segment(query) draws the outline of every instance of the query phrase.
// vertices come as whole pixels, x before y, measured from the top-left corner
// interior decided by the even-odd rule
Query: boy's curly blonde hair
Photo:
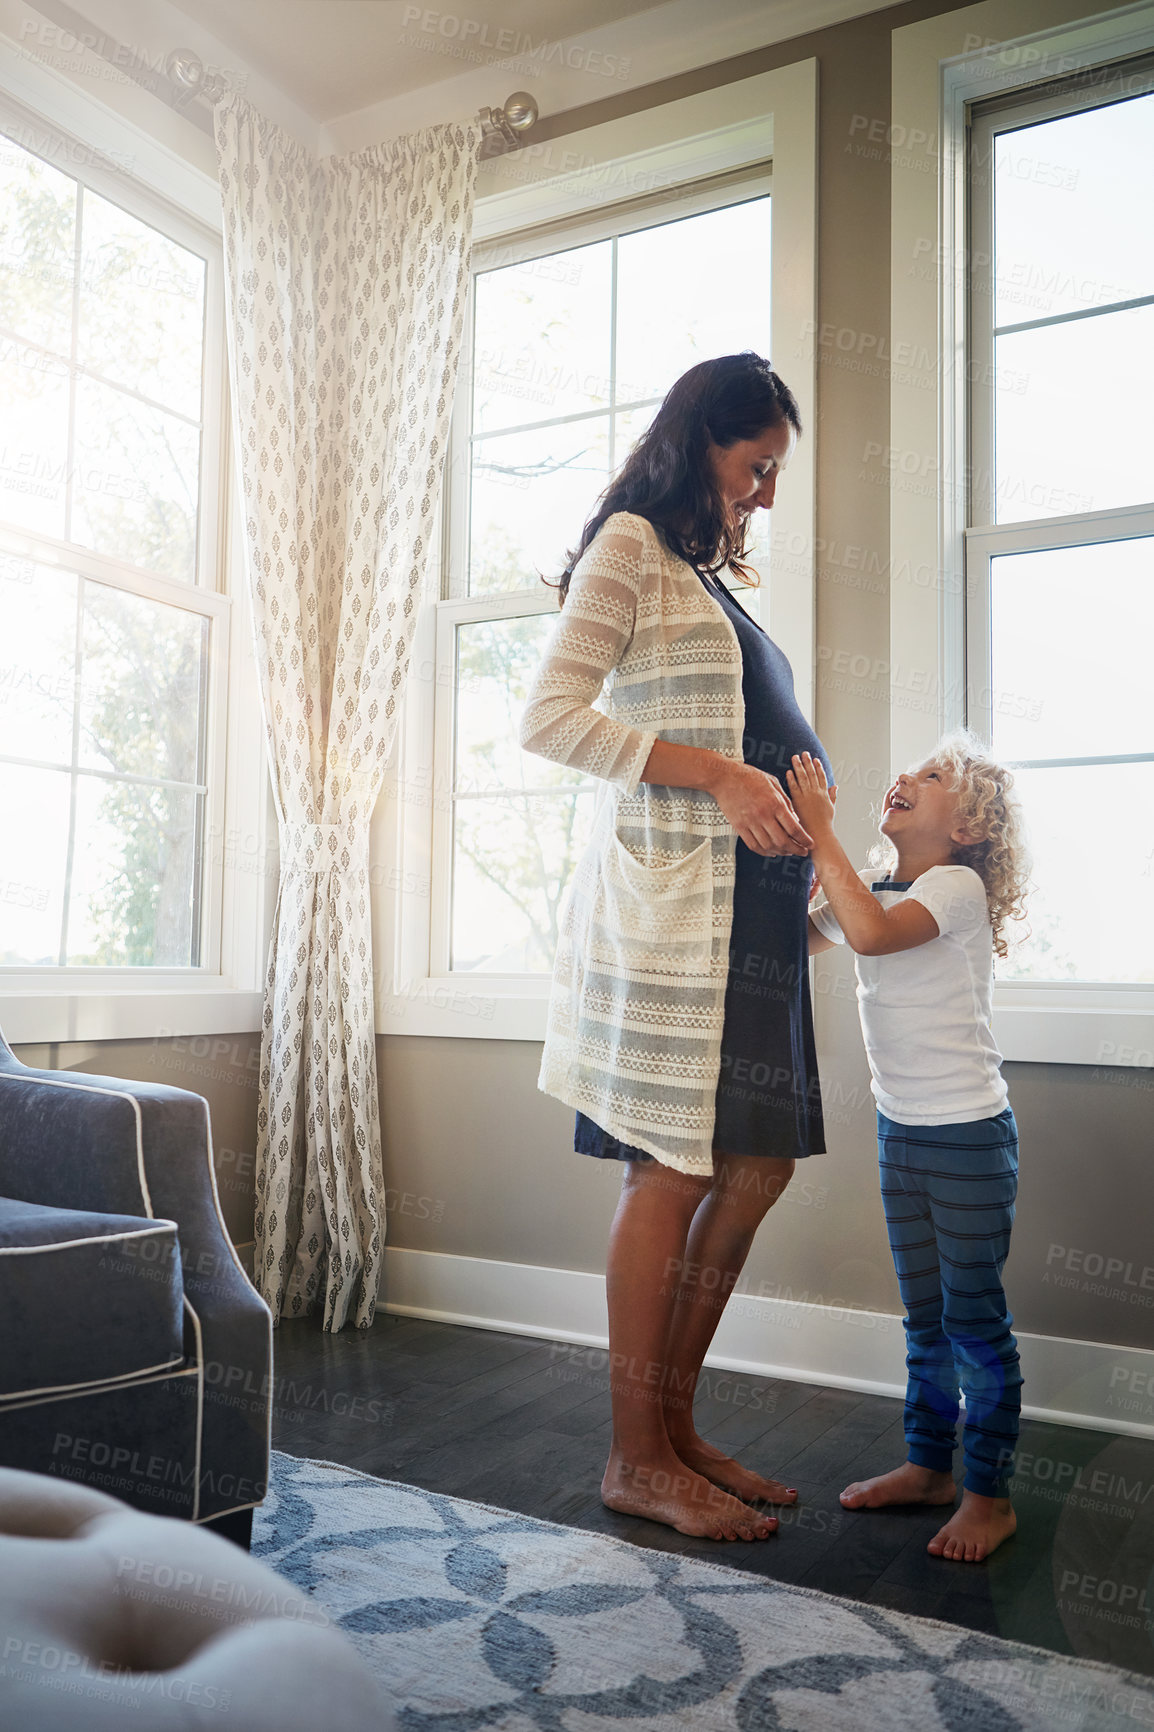
[[[1002,959],[1008,955],[1008,945],[1002,930],[1006,922],[1024,917],[1030,863],[1025,845],[1020,803],[1013,792],[1014,776],[991,758],[981,739],[967,729],[958,729],[943,737],[927,761],[946,771],[959,797],[958,823],[980,839],[954,848],[953,862],[973,868],[985,886],[995,954]],[[887,837],[870,853],[873,864],[891,867],[896,860],[896,850]]]

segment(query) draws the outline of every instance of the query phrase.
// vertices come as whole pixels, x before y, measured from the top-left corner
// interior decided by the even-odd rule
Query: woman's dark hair
[[[744,564],[746,521],[733,519],[719,494],[707,455],[710,444],[725,448],[785,423],[801,434],[800,410],[793,394],[764,358],[750,351],[700,362],[681,376],[670,389],[653,420],[599,500],[568,560],[558,586],[562,606],[576,565],[606,520],[617,511],[632,512],[649,520],[673,553],[694,567],[715,574],[725,566],[749,580],[753,577]]]

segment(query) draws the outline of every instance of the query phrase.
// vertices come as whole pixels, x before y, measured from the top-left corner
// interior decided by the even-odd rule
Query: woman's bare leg
[[[716,1539],[764,1539],[775,1529],[777,1521],[751,1510],[682,1461],[671,1445],[666,1430],[662,1396],[670,1377],[666,1354],[687,1232],[710,1181],[683,1175],[657,1162],[630,1162],[626,1167],[619,1204],[611,1231],[607,1271],[613,1442],[602,1486],[602,1500],[614,1510],[663,1522],[683,1532]]]
[[[716,1152],[714,1181],[699,1205],[690,1226],[684,1267],[679,1272],[679,1291],[670,1334],[668,1357],[671,1370],[664,1401],[666,1430],[671,1445],[685,1465],[742,1499],[787,1504],[796,1501],[796,1490],[745,1468],[699,1436],[693,1418],[693,1398],[701,1368],[726,1304],[735,1287],[760,1222],[788,1184],[794,1170],[794,1159],[729,1156]]]

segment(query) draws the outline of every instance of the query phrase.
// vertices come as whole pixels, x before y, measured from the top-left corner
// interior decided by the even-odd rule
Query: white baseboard
[[[386,1247],[382,1302],[389,1313],[605,1348],[608,1344],[604,1277],[598,1274]],[[809,1302],[804,1295],[767,1296],[738,1289],[729,1303],[707,1364],[733,1371],[901,1397],[905,1389],[904,1336],[900,1316]],[[1057,1423],[1154,1438],[1154,1351],[1083,1341],[1018,1333],[1027,1400],[1022,1409],[1027,1416]]]

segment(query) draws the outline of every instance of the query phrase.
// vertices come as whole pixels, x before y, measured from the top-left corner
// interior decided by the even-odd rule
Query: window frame
[[[468,572],[471,469],[470,453],[475,322],[476,278],[488,271],[549,257],[561,252],[772,195],[772,168],[766,164],[734,174],[715,176],[655,195],[625,201],[599,213],[567,218],[477,243],[473,249],[467,293],[459,377],[462,382],[455,395],[450,438],[441,593],[444,600],[480,599],[468,594]],[[515,429],[497,429],[485,437],[503,437]]]
[[[0,530],[0,546],[151,600],[182,608],[209,621],[204,764],[206,786],[201,845],[200,964],[187,967],[0,966],[0,1027],[11,1044],[252,1032],[261,1026],[263,958],[277,876],[275,816],[266,764],[261,708],[248,620],[240,601],[244,567],[229,421],[222,242],[218,189],[208,177],[48,69],[29,66],[0,44],[0,127],[13,141],[206,260],[205,323],[196,569],[191,581],[173,580],[64,541],[13,528]]]
[[[971,347],[968,263],[979,245],[970,228],[968,169],[972,110],[997,98],[1004,114],[1022,107],[1037,115],[1039,86],[1121,62],[1140,62],[1154,51],[1154,5],[1033,32],[1036,12],[1021,0],[985,1],[893,32],[893,136],[930,140],[924,151],[895,152],[892,165],[891,312],[893,330],[943,356],[936,392],[921,391],[895,377],[891,384],[891,455],[924,454],[940,482],[931,501],[891,486],[891,547],[900,547],[911,568],[937,572],[935,585],[895,579],[891,588],[891,660],[932,670],[940,700],[927,711],[891,707],[891,754],[896,765],[928,753],[941,732],[965,720],[967,692],[983,682],[980,601],[988,608],[988,559],[1027,530],[1043,537],[1064,521],[1070,535],[1091,522],[1133,517],[1132,509],[1087,514],[1084,520],[1039,519],[1028,523],[969,527],[970,486],[983,446],[974,443],[967,381],[981,366]],[[993,1025],[1006,1060],[1122,1067],[1154,1065],[1154,988],[1146,984],[996,981]],[[932,276],[916,263],[934,241],[937,270]]]
[[[464,384],[456,393],[449,463],[441,602],[437,605],[434,785],[445,790],[445,800],[434,802],[431,889],[430,973],[435,978],[501,984],[506,994],[520,988],[535,998],[548,976],[480,971],[468,975],[451,967],[457,631],[461,625],[557,614],[557,595],[544,584],[527,582],[520,590],[469,595],[468,585],[474,313],[477,277],[490,270],[550,257],[553,253],[770,196],[772,175],[768,167],[687,186],[673,198],[641,199],[599,214],[534,228],[531,232],[484,243],[474,249],[467,295],[461,377]],[[744,598],[756,618],[763,592],[755,587]]]
[[[999,523],[994,522],[995,426],[995,329],[993,312],[994,202],[993,150],[997,135],[1061,116],[1084,112],[1154,91],[1154,65],[1129,62],[1116,74],[1081,87],[1067,80],[1046,81],[1042,89],[970,106],[968,127],[967,230],[970,259],[990,259],[989,273],[971,273],[966,311],[967,346],[969,522],[963,533],[966,721],[990,739],[992,694],[992,561],[1003,555],[1154,537],[1154,502]],[[1154,1003],[1154,990],[1140,982],[1000,982],[1008,1004],[1032,987],[1048,994],[1057,987],[1056,1002],[1077,1001],[1085,992],[1120,995],[1119,1002]],[[1117,753],[1074,762],[1110,763],[1154,760],[1154,754]],[[988,165],[983,176],[973,174],[974,160]]]
[[[457,706],[456,659],[458,627],[527,617],[556,616],[557,596],[541,585],[541,594],[531,589],[440,602],[436,610],[436,695],[434,729],[434,787],[444,790],[444,797],[434,801],[431,877],[430,975],[457,982],[483,983],[491,989],[499,982],[507,993],[520,987],[530,996],[540,996],[534,989],[547,979],[543,975],[456,971],[451,968],[455,742]]]
[[[567,174],[502,187],[479,200],[474,230],[474,265],[545,254],[619,231],[648,204],[666,221],[750,197],[750,188],[771,192],[774,258],[789,265],[773,272],[770,317],[777,362],[799,397],[806,433],[791,464],[790,483],[775,508],[770,551],[792,583],[771,601],[773,630],[793,660],[799,701],[812,714],[815,685],[814,498],[816,406],[816,62],[809,60],[665,106],[659,120],[668,142],[637,150],[638,120],[606,123],[577,136],[583,167]],[[462,452],[467,452],[472,393],[458,387],[442,508],[439,599],[430,599],[418,617],[395,771],[373,821],[374,944],[389,961],[377,974],[377,1028],[380,1033],[541,1041],[544,1031],[550,978],[447,971],[453,724],[445,695],[453,691],[455,634],[458,623],[556,612],[556,595],[544,587],[467,598],[462,524],[467,524]],[[472,276],[459,378],[471,380]]]

